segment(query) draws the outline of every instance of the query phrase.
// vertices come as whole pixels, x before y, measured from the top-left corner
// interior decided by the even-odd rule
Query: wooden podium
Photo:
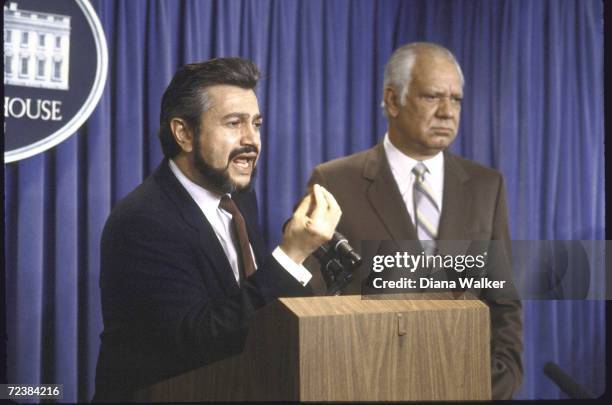
[[[138,392],[135,399],[143,401],[264,401],[277,400],[300,401],[394,401],[417,400],[486,400],[491,398],[490,355],[490,324],[488,306],[476,299],[386,299],[363,299],[359,296],[332,297],[283,298],[259,311],[247,338],[244,351],[238,355],[156,384]],[[427,298],[440,298],[440,294],[431,295]]]

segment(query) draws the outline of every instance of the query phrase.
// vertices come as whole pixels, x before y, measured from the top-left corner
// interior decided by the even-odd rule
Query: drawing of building
[[[4,5],[4,84],[31,87],[68,90],[70,43],[70,16],[26,10],[18,10],[16,3],[10,3],[8,7]]]

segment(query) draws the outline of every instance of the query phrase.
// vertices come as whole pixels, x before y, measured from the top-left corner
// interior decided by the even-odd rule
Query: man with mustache
[[[249,61],[238,58],[222,58],[183,66],[175,75],[162,98],[159,135],[165,158],[155,172],[116,206],[107,221],[102,235],[100,280],[104,328],[97,368],[95,401],[130,400],[137,389],[240,352],[251,320],[256,310],[279,296],[306,295],[310,293],[310,274],[301,264],[316,248],[330,239],[342,213],[330,192],[318,186],[301,202],[285,229],[282,243],[269,255],[265,254],[257,219],[257,202],[251,185],[261,147],[259,132],[262,122],[254,89],[260,76],[257,67]]]
[[[382,141],[371,149],[317,166],[311,176],[309,184],[322,184],[335,196],[343,212],[338,229],[357,250],[361,249],[361,242],[365,240],[419,240],[426,253],[432,253],[438,240],[477,241],[501,240],[500,244],[507,246],[509,235],[505,190],[502,176],[499,172],[452,154],[446,150],[456,137],[459,126],[464,80],[459,64],[447,49],[433,43],[413,43],[401,47],[394,52],[385,68],[383,88],[383,110],[388,120],[388,129]],[[510,299],[500,300],[487,291],[480,297],[490,307],[491,333],[492,399],[507,399],[519,388],[522,378],[522,323],[520,301]],[[360,294],[362,285],[356,279],[344,293]]]

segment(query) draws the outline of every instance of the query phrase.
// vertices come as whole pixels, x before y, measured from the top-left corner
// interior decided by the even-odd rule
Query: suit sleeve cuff
[[[303,266],[295,262],[289,257],[284,253],[280,247],[276,247],[276,248],[272,253],[272,255],[287,272],[298,281],[301,285],[305,286],[312,279],[312,274]]]

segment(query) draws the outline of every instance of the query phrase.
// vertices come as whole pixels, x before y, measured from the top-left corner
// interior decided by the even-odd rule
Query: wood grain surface
[[[137,399],[148,401],[246,400],[361,401],[449,400],[490,400],[491,389],[489,341],[490,337],[488,307],[480,301],[464,296],[452,296],[448,292],[417,296],[386,296],[382,299],[363,299],[359,296],[283,298],[259,311],[241,354],[157,384],[139,392]]]

